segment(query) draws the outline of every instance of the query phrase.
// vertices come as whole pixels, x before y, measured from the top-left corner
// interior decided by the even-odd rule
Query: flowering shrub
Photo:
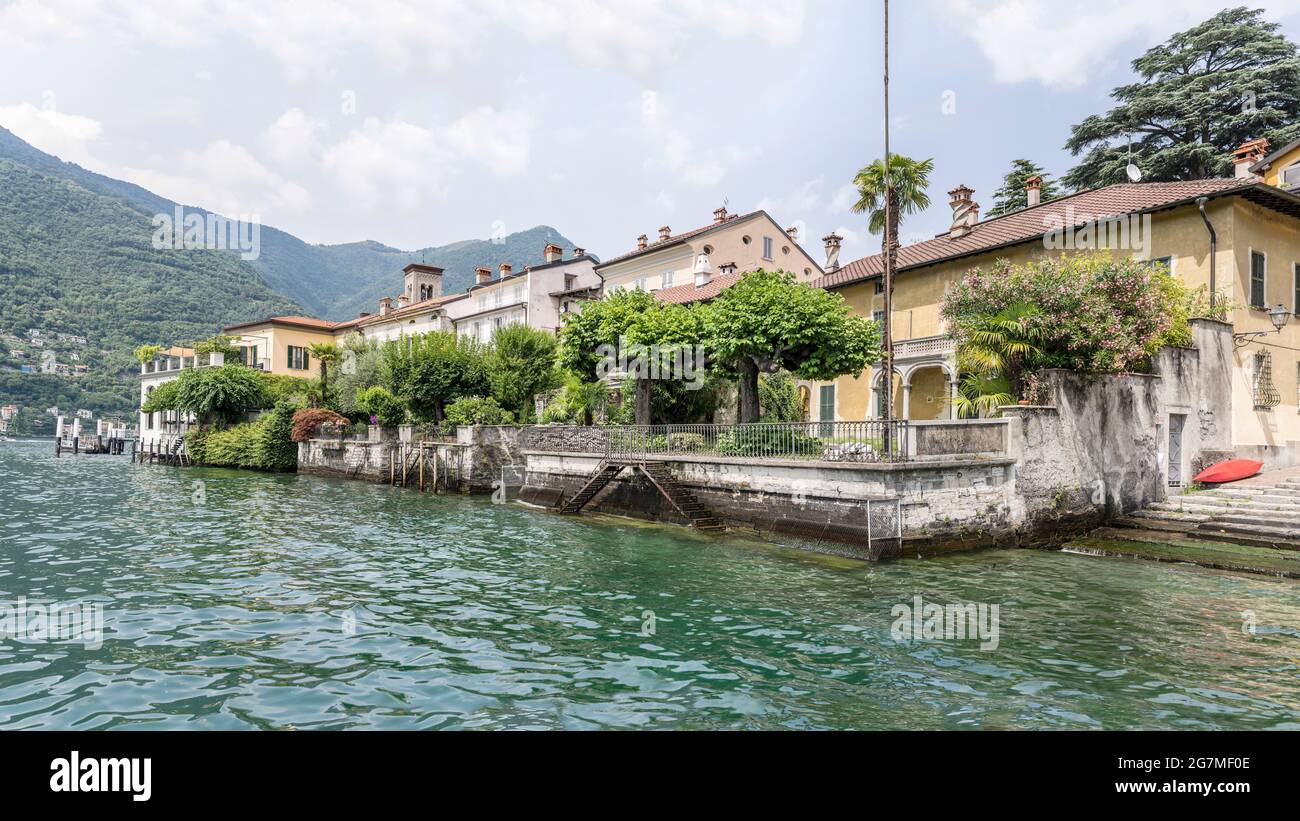
[[[973,269],[945,296],[941,311],[960,349],[973,343],[971,337],[988,324],[988,318],[1020,309],[1025,330],[1031,333],[1040,352],[1036,365],[1102,373],[1147,370],[1151,356],[1163,345],[1191,338],[1187,323],[1193,294],[1161,267],[1132,258],[1112,259],[1104,255],[1074,255],[1016,265],[1000,260],[989,269]]]

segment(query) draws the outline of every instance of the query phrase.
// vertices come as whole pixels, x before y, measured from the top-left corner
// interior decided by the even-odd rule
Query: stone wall
[[[404,456],[408,461],[419,446],[425,448],[426,481],[432,486],[436,479],[439,489],[481,493],[491,492],[505,475],[508,484],[512,467],[522,472],[524,459],[520,441],[522,428],[486,426],[460,429],[458,442],[425,442],[421,444],[408,444],[393,440],[375,442],[328,439],[313,439],[299,444],[299,473],[388,482],[393,465],[401,466]]]

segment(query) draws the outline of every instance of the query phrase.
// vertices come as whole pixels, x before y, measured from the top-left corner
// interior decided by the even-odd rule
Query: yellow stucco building
[[[1236,445],[1300,446],[1300,320],[1292,319],[1276,333],[1268,310],[1280,305],[1293,314],[1300,310],[1300,197],[1256,175],[1255,169],[1278,178],[1290,163],[1300,162],[1299,144],[1277,154],[1268,169],[1261,145],[1238,157],[1238,177],[1185,182],[1124,184],[1077,193],[982,222],[968,188],[953,190],[954,225],[947,234],[899,249],[892,320],[895,343],[894,417],[915,420],[950,418],[956,382],[955,347],[940,318],[940,304],[947,288],[972,269],[988,267],[1001,258],[1016,263],[1079,251],[1139,257],[1167,264],[1175,276],[1191,287],[1211,285],[1234,308],[1228,317],[1238,333],[1262,331],[1266,334],[1242,340],[1235,354],[1232,390],[1234,406],[1233,432]],[[809,413],[816,420],[859,420],[880,417],[880,372],[874,369],[862,375],[810,386]],[[882,258],[875,254],[829,272],[815,284],[842,294],[857,314],[883,318]],[[1084,239],[1072,227],[1094,226],[1089,241],[1066,245],[1071,238]],[[1036,186],[1031,180],[1030,203],[1035,202]],[[1216,251],[1211,255],[1211,229]]]

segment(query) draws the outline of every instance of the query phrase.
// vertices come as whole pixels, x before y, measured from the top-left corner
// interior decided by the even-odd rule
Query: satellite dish
[[[1135,164],[1130,162],[1127,166],[1126,173],[1130,181],[1134,183],[1140,182],[1143,175],[1141,169]]]

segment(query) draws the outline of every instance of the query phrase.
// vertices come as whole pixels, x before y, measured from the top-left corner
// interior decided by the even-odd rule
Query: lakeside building
[[[735,282],[746,272],[761,269],[792,271],[800,282],[812,282],[823,274],[822,266],[800,245],[797,228],[782,228],[766,211],[758,210],[742,215],[732,215],[723,207],[715,210],[711,224],[674,235],[669,226],[660,227],[657,241],[651,243],[646,235],[638,236],[634,250],[595,266],[607,294],[623,288],[651,291],[663,302],[686,303],[710,299]]]
[[[457,334],[487,343],[496,330],[511,324],[521,324],[550,333],[558,333],[565,314],[579,309],[584,300],[600,297],[602,282],[596,271],[596,261],[581,248],[574,248],[572,256],[566,259],[560,246],[548,242],[543,251],[543,263],[515,272],[510,264],[501,264],[496,278],[488,268],[475,268],[476,280],[458,300],[449,305],[448,313]]]
[[[1295,449],[1300,460],[1300,321],[1293,320],[1276,333],[1269,311],[1278,305],[1295,314],[1300,307],[1300,196],[1259,177],[1256,168],[1285,180],[1300,158],[1300,145],[1266,157],[1264,143],[1249,143],[1235,154],[1237,177],[1181,182],[1127,183],[1077,193],[1039,204],[1037,180],[1028,181],[1029,208],[981,222],[972,190],[961,185],[949,193],[955,218],[949,231],[930,240],[902,247],[898,253],[892,320],[895,338],[894,417],[912,420],[950,418],[957,377],[955,345],[939,315],[944,291],[974,268],[986,268],[1003,259],[1018,264],[1081,250],[1055,247],[1054,230],[1118,221],[1131,227],[1129,247],[1086,248],[1163,263],[1188,287],[1209,286],[1213,269],[1217,292],[1233,309],[1227,317],[1238,334],[1264,332],[1261,336],[1242,340],[1234,353],[1230,389],[1233,396],[1233,443]],[[816,419],[825,421],[879,418],[882,373],[877,369],[814,386],[817,398]],[[883,259],[878,253],[828,272],[815,284],[842,294],[856,313],[878,319],[883,318]],[[1212,256],[1210,226],[1216,235],[1216,251]]]

